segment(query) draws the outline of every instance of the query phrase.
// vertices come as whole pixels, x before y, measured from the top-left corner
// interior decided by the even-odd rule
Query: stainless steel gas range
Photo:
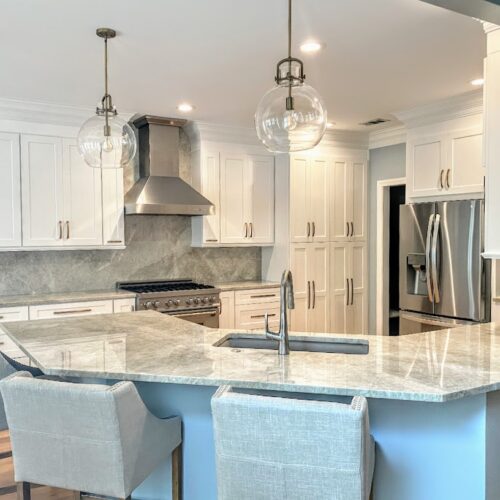
[[[153,310],[170,315],[205,326],[215,328],[219,327],[220,301],[219,295],[220,290],[210,285],[197,283],[188,279],[180,280],[164,280],[121,282],[117,283],[117,289],[129,291],[137,294],[136,305],[136,310]]]

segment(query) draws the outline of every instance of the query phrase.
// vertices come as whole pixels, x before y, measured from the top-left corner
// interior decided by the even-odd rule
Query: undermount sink
[[[324,353],[351,354],[368,354],[369,350],[369,342],[357,339],[339,339],[320,337],[292,336],[289,337],[289,346],[291,351],[300,351]],[[223,347],[237,349],[260,349],[277,350],[278,346],[278,342],[267,338],[263,335],[244,334],[232,333],[222,338],[213,345],[216,347]]]

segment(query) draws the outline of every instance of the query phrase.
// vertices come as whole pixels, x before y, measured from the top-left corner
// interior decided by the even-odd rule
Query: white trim
[[[483,111],[483,90],[479,89],[462,94],[437,101],[432,103],[393,113],[399,120],[409,127],[413,127],[431,124],[482,113]]]
[[[369,133],[369,149],[374,149],[389,146],[405,143],[407,138],[407,133],[406,126],[402,125],[397,125],[386,128],[374,131]]]
[[[397,186],[406,185],[406,178],[395,178],[391,179],[381,180],[377,182],[377,220],[376,259],[376,335],[383,335],[387,331],[388,323],[387,304],[388,306],[388,288],[387,284],[388,278],[388,243],[389,239],[387,219],[389,213],[388,208],[387,197],[390,187]]]

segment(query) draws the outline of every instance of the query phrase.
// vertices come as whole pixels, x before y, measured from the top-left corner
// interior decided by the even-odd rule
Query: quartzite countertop
[[[102,300],[110,300],[126,298],[136,298],[136,293],[119,290],[97,290],[95,291],[65,292],[25,295],[0,296],[0,307],[7,307],[24,306],[48,304],[79,302]]]
[[[279,357],[275,351],[261,350],[236,350],[212,346],[229,330],[213,330],[166,315],[149,311],[131,313],[1,324],[2,328],[47,374],[213,386],[228,384],[240,387],[340,395],[363,395],[367,397],[406,400],[440,402],[500,389],[500,327],[490,324],[463,327],[398,337],[386,337],[332,334],[322,336],[366,339],[369,343],[369,354],[355,355],[293,352],[287,357]],[[71,367],[66,358],[58,353],[71,351]]]
[[[268,281],[232,281],[230,282],[220,282],[214,283],[214,286],[223,291],[228,291],[251,290],[256,289],[275,288],[280,286],[280,283],[276,282]]]

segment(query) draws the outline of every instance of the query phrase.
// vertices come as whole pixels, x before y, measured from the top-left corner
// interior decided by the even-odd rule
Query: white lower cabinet
[[[65,317],[85,316],[110,313],[113,313],[113,300],[103,300],[101,301],[91,301],[53,304],[35,305],[29,307],[29,319],[32,320],[51,319]]]
[[[116,313],[131,312],[135,311],[135,308],[136,302],[134,298],[125,298],[121,299],[114,299],[113,302],[113,312]]]
[[[339,243],[330,243],[330,331],[336,333],[350,333],[363,334],[367,333],[367,254],[366,243]]]
[[[312,332],[329,332],[329,319],[330,315],[329,304],[329,243],[317,244],[305,243],[307,244],[291,244],[290,256],[291,268],[294,283],[295,307],[291,312],[291,329],[295,331]]]
[[[227,329],[234,328],[235,322],[234,295],[234,291],[226,291],[220,293],[220,309],[219,324],[219,328],[223,329]]]
[[[29,360],[23,351],[5,334],[0,334],[0,351],[4,353],[11,358],[19,362],[30,365]],[[24,321],[29,319],[29,311],[27,306],[20,306],[18,307],[4,307],[0,308],[0,323],[19,321]]]
[[[15,321],[25,321],[29,319],[29,310],[27,306],[21,306],[17,307],[0,307],[0,323],[4,322]]]

